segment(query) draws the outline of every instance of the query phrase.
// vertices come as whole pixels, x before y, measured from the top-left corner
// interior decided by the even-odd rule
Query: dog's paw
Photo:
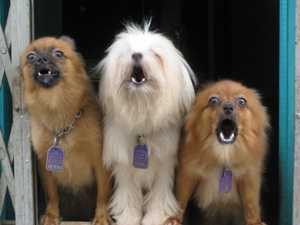
[[[178,220],[174,218],[170,218],[163,224],[166,225],[181,225],[181,222]]]
[[[113,223],[111,219],[108,215],[96,215],[94,219],[92,224],[95,225],[112,225]]]
[[[46,212],[41,218],[41,225],[58,225],[60,224],[60,220],[58,215],[48,212]]]

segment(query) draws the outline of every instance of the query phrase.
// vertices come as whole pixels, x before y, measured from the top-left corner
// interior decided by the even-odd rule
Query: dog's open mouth
[[[35,82],[41,86],[45,88],[48,88],[52,87],[57,84],[60,79],[60,75],[58,71],[59,70],[54,69],[42,68],[41,69],[37,69],[33,76]]]
[[[236,140],[238,128],[234,120],[226,119],[219,123],[217,130],[217,135],[218,139],[221,144],[232,144]]]
[[[135,67],[132,74],[131,78],[132,82],[136,85],[140,85],[144,83],[145,81],[146,83],[146,78],[143,71],[141,67]]]
[[[38,71],[38,76],[57,76],[57,73],[55,72],[53,72],[47,69],[42,69],[39,73]]]

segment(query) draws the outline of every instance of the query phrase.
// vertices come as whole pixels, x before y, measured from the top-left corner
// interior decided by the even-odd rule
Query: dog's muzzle
[[[238,134],[238,127],[235,121],[236,121],[236,117],[234,115],[234,106],[231,104],[224,104],[222,108],[223,112],[220,117],[220,121],[217,127],[216,132],[218,140],[221,144],[230,144],[234,143]]]
[[[132,54],[132,60],[134,64],[133,73],[132,71],[131,79],[133,84],[136,85],[140,85],[146,82],[146,77],[142,68],[140,65],[141,61],[142,61],[143,55],[140,53],[136,53]]]
[[[34,69],[33,78],[35,82],[39,85],[44,88],[48,88],[52,87],[57,84],[60,78],[60,75],[59,70],[53,63],[50,58],[51,57],[46,54],[42,54],[42,55],[38,57],[35,64],[34,65]]]

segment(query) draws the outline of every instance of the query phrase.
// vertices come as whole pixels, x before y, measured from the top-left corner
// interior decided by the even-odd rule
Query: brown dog
[[[100,111],[97,105],[94,92],[88,76],[85,72],[84,65],[80,55],[76,52],[74,41],[66,36],[59,39],[45,37],[37,40],[26,48],[22,56],[21,73],[24,80],[24,100],[28,109],[30,121],[32,145],[37,156],[48,200],[47,209],[41,220],[42,225],[59,224],[59,211],[58,204],[66,204],[58,198],[57,186],[64,192],[62,199],[68,199],[73,196],[74,202],[61,210],[61,214],[70,215],[63,219],[76,218],[78,212],[66,212],[70,209],[79,207],[84,219],[90,219],[95,215],[93,223],[99,225],[109,224],[110,220],[106,207],[110,194],[110,173],[104,169],[102,162],[102,152],[103,140]],[[92,195],[93,190],[99,194]]]
[[[227,80],[206,85],[203,90],[197,94],[195,104],[191,109],[186,121],[185,129],[186,135],[183,141],[176,183],[176,196],[182,208],[181,212],[175,217],[168,220],[165,224],[177,224],[182,221],[187,203],[193,192],[199,207],[203,210],[205,219],[203,224],[216,225],[240,225],[244,224],[251,225],[261,225],[260,212],[259,200],[263,163],[267,150],[267,136],[266,132],[269,127],[268,116],[260,101],[260,96],[253,90],[247,88],[239,83]]]

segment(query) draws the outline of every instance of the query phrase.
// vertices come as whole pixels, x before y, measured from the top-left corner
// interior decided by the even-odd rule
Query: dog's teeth
[[[51,71],[48,71],[49,76],[51,73]]]
[[[227,139],[225,138],[223,133],[220,133],[220,136],[221,140],[225,142],[229,142],[233,141],[233,140],[235,136],[233,132],[230,137]]]
[[[225,140],[223,133],[220,133],[220,136],[222,140]]]
[[[38,74],[39,76],[43,76],[42,75],[39,71]]]
[[[144,78],[140,81],[139,82],[137,81],[136,80],[133,76],[132,78],[132,82],[138,84],[142,83],[147,79],[145,78]]]

